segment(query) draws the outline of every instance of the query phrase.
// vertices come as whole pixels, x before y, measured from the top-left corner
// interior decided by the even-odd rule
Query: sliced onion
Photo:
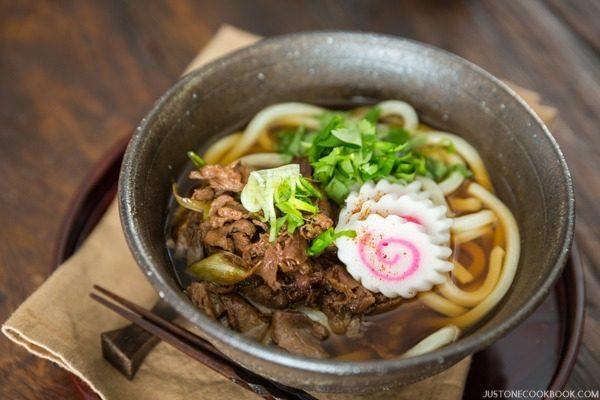
[[[210,208],[210,202],[198,200],[192,198],[180,196],[177,192],[177,185],[173,183],[172,187],[172,191],[173,195],[177,202],[180,206],[192,211],[202,213],[205,218]]]
[[[243,267],[243,262],[241,258],[233,253],[225,252],[218,252],[202,259],[188,266],[186,271],[191,275],[200,280],[216,283],[222,285],[231,285],[239,282],[247,278],[252,273],[252,269],[248,270]]]

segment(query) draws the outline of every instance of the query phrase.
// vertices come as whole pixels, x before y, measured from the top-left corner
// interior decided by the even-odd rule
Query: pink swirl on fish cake
[[[394,281],[401,281],[413,275],[420,268],[421,254],[415,245],[407,240],[399,238],[381,238],[376,243],[372,234],[367,231],[361,237],[358,244],[358,251],[362,262],[374,275],[383,280]],[[390,244],[400,248],[390,256],[386,252],[386,248],[391,247]],[[398,267],[398,263],[404,264]],[[395,272],[394,269],[401,269]],[[369,252],[374,252],[374,256]],[[402,259],[407,257],[407,261]],[[375,260],[378,262],[376,266]]]

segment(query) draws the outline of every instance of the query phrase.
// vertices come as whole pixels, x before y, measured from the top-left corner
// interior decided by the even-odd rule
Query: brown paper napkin
[[[128,381],[102,358],[99,333],[126,325],[126,321],[91,300],[88,296],[93,284],[99,284],[144,306],[151,307],[158,297],[136,265],[127,247],[120,225],[116,204],[114,203],[79,251],[68,260],[32,295],[23,303],[2,327],[2,332],[10,339],[37,356],[50,360],[81,378],[103,399],[179,399],[200,398],[207,399],[234,398],[240,400],[258,397],[226,380],[216,373],[175,350],[165,343],[160,343],[146,359],[133,381]],[[426,380],[394,391],[367,395],[371,399],[410,399],[453,400],[461,398],[470,362],[467,358],[452,368]],[[256,41],[258,36],[226,26],[221,28],[212,40],[193,61],[186,72],[226,53]],[[322,399],[351,399],[364,397],[353,395],[318,395]],[[554,110],[544,111],[553,115]]]

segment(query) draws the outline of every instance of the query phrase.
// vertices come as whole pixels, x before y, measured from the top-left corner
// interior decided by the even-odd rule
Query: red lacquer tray
[[[488,348],[474,355],[463,399],[482,399],[485,390],[548,389],[558,390],[563,388],[569,377],[575,362],[582,335],[584,311],[584,283],[583,272],[576,243],[574,243],[569,260],[562,276],[551,293],[538,309],[515,330]],[[64,221],[57,245],[55,259],[52,270],[73,254],[97,224],[116,195],[120,165],[129,137],[123,137],[94,168],[78,192]],[[84,399],[99,399],[83,382],[72,376],[74,383]]]

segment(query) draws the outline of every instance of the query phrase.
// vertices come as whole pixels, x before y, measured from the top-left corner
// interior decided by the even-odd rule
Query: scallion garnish
[[[338,112],[326,113],[321,117],[322,129],[317,132],[310,132],[303,128],[299,128],[292,132],[283,132],[280,136],[280,152],[308,158],[313,170],[313,177],[324,189],[328,197],[340,205],[352,189],[367,181],[376,181],[382,179],[401,181],[408,183],[414,180],[417,175],[427,176],[439,182],[447,177],[451,171],[457,170],[464,174],[469,171],[463,166],[448,166],[417,151],[424,143],[424,135],[414,135],[399,127],[377,128],[380,111],[376,108],[372,108],[366,113],[364,118],[358,121],[350,119],[347,114]],[[449,145],[445,146],[447,152],[453,152],[453,147]]]
[[[342,236],[353,238],[356,236],[356,232],[353,230],[346,230],[335,232],[333,228],[329,228],[323,232],[314,239],[312,241],[308,251],[309,256],[318,256],[324,251],[337,239]]]
[[[188,151],[187,154],[188,157],[197,168],[200,168],[206,165],[206,161],[194,151]]]

